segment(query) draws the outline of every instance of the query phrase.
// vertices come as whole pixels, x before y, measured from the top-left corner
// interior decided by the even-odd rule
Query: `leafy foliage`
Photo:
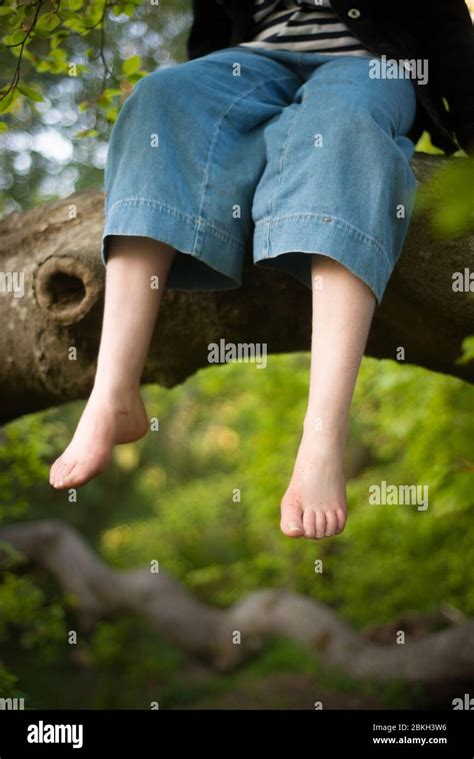
[[[298,354],[271,358],[265,371],[238,365],[205,369],[184,385],[170,391],[149,387],[146,391],[149,414],[160,418],[160,429],[135,445],[117,447],[111,470],[82,489],[77,503],[68,503],[63,493],[51,492],[46,481],[46,464],[64,445],[80,411],[80,404],[28,417],[8,426],[0,452],[2,513],[19,519],[59,516],[76,525],[103,556],[117,568],[143,566],[157,558],[161,569],[178,577],[196,596],[221,607],[232,603],[251,590],[265,586],[290,588],[329,604],[358,628],[382,624],[410,611],[430,612],[449,607],[467,616],[474,615],[474,531],[472,517],[474,486],[471,434],[474,388],[462,382],[409,366],[365,359],[356,392],[351,424],[350,451],[363,445],[370,452],[368,465],[349,484],[350,518],[345,532],[336,539],[317,543],[283,538],[278,529],[279,502],[287,484],[300,435],[308,380],[309,356]],[[226,685],[205,675],[194,688],[184,684],[192,663],[139,622],[131,619],[104,622],[92,633],[81,632],[77,647],[68,645],[66,629],[76,629],[73,599],[61,598],[54,583],[40,571],[12,563],[0,583],[0,639],[7,669],[12,671],[35,705],[57,705],[54,684],[76,678],[76,670],[86,672],[78,699],[95,706],[132,707],[163,699],[171,706],[203,698],[237,686],[231,677]],[[369,486],[381,482],[428,485],[429,508],[421,512],[414,506],[373,506],[368,502]],[[269,661],[296,673],[294,656],[284,654],[286,643],[276,643]],[[247,665],[245,678],[260,677],[257,663]],[[315,572],[315,560],[323,559],[324,572]],[[390,699],[390,689],[382,689],[377,698]],[[55,663],[46,679],[44,661]],[[80,705],[69,692],[70,705]],[[339,675],[332,684],[341,688]]]
[[[420,188],[417,199],[417,207],[419,212],[430,212],[433,227],[439,236],[447,238],[472,231],[474,227],[474,159],[459,158],[454,160],[434,174],[430,182]]]
[[[0,212],[30,208],[47,199],[61,198],[75,190],[100,188],[108,138],[121,106],[138,80],[158,67],[172,64],[184,56],[184,42],[190,18],[189,3],[184,0],[163,0],[156,2],[96,0],[4,0],[0,7],[0,143]]]

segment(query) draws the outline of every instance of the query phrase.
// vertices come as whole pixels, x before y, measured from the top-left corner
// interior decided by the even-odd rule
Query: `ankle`
[[[129,384],[131,383],[112,383],[106,380],[95,380],[91,395],[95,398],[99,398],[102,402],[106,402],[114,404],[120,403],[123,401],[140,395],[140,387],[139,383]]]
[[[329,420],[307,413],[303,425],[303,443],[308,444],[318,450],[331,452],[344,450],[348,433],[348,425],[346,420],[329,421]]]

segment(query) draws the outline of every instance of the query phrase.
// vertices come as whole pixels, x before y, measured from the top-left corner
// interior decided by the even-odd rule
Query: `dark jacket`
[[[427,85],[414,82],[418,99],[417,120],[410,135],[415,142],[425,129],[430,132],[433,144],[452,154],[457,148],[455,140],[470,154],[474,154],[474,28],[464,0],[332,0],[332,7],[339,17],[360,41],[374,54],[386,56],[390,59],[428,59],[429,77]],[[253,39],[253,0],[193,0],[194,19],[187,43],[188,55],[190,59]]]

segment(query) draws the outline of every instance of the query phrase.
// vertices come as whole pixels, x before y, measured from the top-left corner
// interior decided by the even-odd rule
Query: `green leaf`
[[[64,8],[70,11],[77,11],[83,8],[84,0],[64,0]],[[63,11],[63,6],[61,6],[61,11]]]
[[[139,70],[141,66],[142,61],[140,55],[136,55],[122,62],[122,73],[127,76],[129,76],[133,74]]]
[[[79,132],[74,135],[75,138],[94,137],[98,136],[98,134],[97,130],[93,129],[87,129]]]
[[[45,14],[41,16],[35,28],[35,35],[39,32],[51,31],[58,27],[61,23],[61,19],[59,17],[57,13],[51,12]]]
[[[80,18],[75,17],[75,18],[68,19],[64,21],[63,25],[68,29],[75,32],[80,33],[84,32],[85,28],[84,22]]]
[[[474,360],[474,335],[469,337],[465,338],[462,344],[462,356],[457,360],[456,364],[465,364],[469,363]]]
[[[117,88],[108,88],[104,90],[103,95],[107,102],[110,102],[114,97],[119,96],[122,94],[122,90],[121,90]]]
[[[128,78],[129,83],[133,85],[135,85],[140,79],[144,78],[147,74],[147,73],[143,71],[139,71],[129,77]]]
[[[67,38],[69,35],[68,31],[64,29],[65,30],[58,31],[51,39],[51,50],[55,49],[61,44],[63,39]]]
[[[463,158],[458,158],[451,161],[433,175],[428,182],[423,184],[418,193],[417,202],[417,212],[430,212],[432,226],[438,235],[448,237],[465,233],[474,228],[474,161]]]
[[[49,61],[47,60],[37,61],[35,69],[39,73],[51,72],[53,67],[53,64]]]
[[[111,123],[115,122],[118,116],[119,108],[117,107],[112,107],[106,110],[106,120]]]
[[[136,12],[137,8],[136,6],[131,3],[129,3],[124,7],[123,11],[126,15],[130,17],[131,16]]]
[[[43,102],[44,99],[40,92],[28,86],[23,83],[17,85],[19,91],[24,95],[32,100],[36,102]]]
[[[2,41],[4,45],[8,45],[9,46],[18,44],[22,42],[25,36],[25,32],[18,29],[11,34],[4,37]]]
[[[55,61],[66,61],[67,59],[67,54],[65,50],[61,48],[56,48],[52,50],[51,50],[48,57]]]
[[[10,110],[11,107],[18,96],[18,92],[16,89],[12,89],[4,98],[0,100],[0,113],[5,113]]]
[[[4,122],[0,122],[0,133],[3,133],[7,131],[8,129],[8,125]]]

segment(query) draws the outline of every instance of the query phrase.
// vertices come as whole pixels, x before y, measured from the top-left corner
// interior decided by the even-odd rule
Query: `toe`
[[[55,485],[54,484],[56,477],[57,471],[60,465],[61,459],[59,458],[53,463],[50,469],[49,481],[51,485]]]
[[[65,464],[63,459],[59,459],[56,463],[54,468],[54,472],[52,474],[52,484],[54,487],[58,487],[63,470],[64,470]]]
[[[64,487],[72,486],[77,484],[80,474],[81,465],[77,462],[74,462],[71,467],[67,468],[63,473],[61,480],[61,485]]]
[[[316,513],[316,536],[318,539],[324,537],[326,532],[326,515],[324,511],[318,510]]]
[[[54,482],[54,488],[63,488],[67,487],[71,476],[75,469],[77,465],[77,461],[75,457],[73,458],[63,458],[57,469],[55,473]]]
[[[285,496],[281,505],[281,519],[280,526],[283,533],[290,537],[301,537],[303,534],[302,511],[300,506],[296,497],[291,497]]]
[[[342,532],[345,526],[346,520],[346,514],[344,510],[342,509],[337,509],[336,512],[337,520],[338,524],[337,529],[337,533],[338,533]]]
[[[337,515],[335,511],[326,511],[326,527],[325,536],[328,537],[335,535],[338,529],[338,519]]]
[[[61,464],[58,468],[55,475],[54,487],[59,488],[65,487],[65,482],[67,478],[71,472],[74,468],[76,464],[75,460],[67,460],[62,460]]]
[[[92,466],[90,461],[80,462],[75,462],[74,466],[64,477],[62,483],[63,487],[72,488],[80,487],[85,484],[93,478],[104,472],[108,465],[110,459],[106,456],[101,457],[97,457]]]
[[[65,461],[64,454],[63,454],[56,459],[51,467],[50,474],[50,481],[57,480],[59,470],[64,466]]]
[[[316,536],[315,513],[312,509],[305,509],[303,517],[304,537],[314,539]]]

